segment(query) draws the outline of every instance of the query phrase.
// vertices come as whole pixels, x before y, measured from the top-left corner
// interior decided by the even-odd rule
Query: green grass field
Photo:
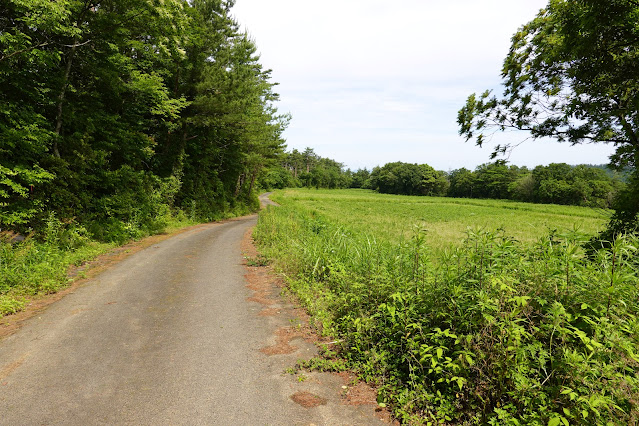
[[[577,230],[588,235],[594,235],[605,227],[610,214],[607,210],[568,206],[523,203],[504,200],[486,200],[434,197],[405,196],[381,194],[368,190],[334,190],[288,189],[273,194],[270,198],[284,205],[292,204],[314,210],[330,220],[347,226],[354,231],[396,242],[403,237],[411,237],[415,225],[426,230],[429,246],[435,250],[452,244],[456,245],[463,239],[468,228],[480,228],[490,230],[503,229],[507,235],[523,242],[532,242],[554,230],[560,232]]]
[[[370,191],[293,189],[276,192],[271,198],[282,206],[262,211],[254,235],[262,254],[284,275],[289,289],[309,311],[312,323],[337,344],[313,365],[325,367],[343,362],[363,379],[378,385],[378,401],[386,405],[403,424],[516,425],[633,425],[639,417],[639,302],[639,238],[621,235],[607,247],[587,252],[585,243],[605,226],[609,212],[579,207],[528,204],[505,201],[381,195]]]

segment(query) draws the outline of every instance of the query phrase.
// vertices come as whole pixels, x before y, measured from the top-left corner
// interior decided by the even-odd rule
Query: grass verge
[[[51,216],[43,233],[37,238],[31,236],[18,243],[0,239],[0,317],[17,313],[23,310],[30,300],[55,293],[65,288],[76,279],[84,277],[82,271],[71,276],[70,269],[80,267],[100,255],[109,252],[120,245],[115,243],[105,243],[92,240],[84,228],[76,224],[63,224]],[[167,219],[163,229],[158,229],[158,233],[172,233],[196,223],[183,217]],[[140,235],[141,238],[147,235]]]
[[[639,240],[622,236],[607,249],[590,256],[581,248],[591,235],[571,228],[555,230],[554,223],[535,237],[514,238],[502,229],[476,228],[466,210],[466,229],[464,238],[431,248],[432,234],[404,221],[401,207],[396,210],[397,196],[384,212],[355,209],[347,193],[338,191],[334,201],[329,192],[286,192],[273,198],[283,206],[262,211],[254,236],[262,252],[272,260],[289,279],[289,288],[301,299],[323,331],[339,342],[340,353],[363,378],[380,386],[379,402],[388,405],[403,422],[418,424],[486,424],[501,425],[634,424],[638,421],[639,381],[639,302],[637,249]],[[385,220],[404,230],[396,234],[365,223]],[[588,212],[573,216],[573,222],[588,218]],[[374,203],[374,195],[364,193],[365,203]],[[543,207],[552,219],[552,205]],[[498,215],[499,204],[489,206]],[[468,210],[462,201],[456,209]]]

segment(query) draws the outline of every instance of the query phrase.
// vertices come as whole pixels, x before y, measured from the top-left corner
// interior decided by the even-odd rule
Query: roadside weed
[[[324,334],[337,338],[340,356],[308,361],[299,367],[340,369],[343,365],[327,365],[341,358],[345,368],[355,368],[364,379],[379,385],[379,403],[388,405],[401,421],[418,424],[492,424],[496,425],[607,424],[623,425],[637,423],[639,392],[639,302],[637,237],[624,236],[611,243],[611,247],[589,255],[583,248],[591,234],[573,226],[554,227],[532,238],[513,237],[506,228],[466,227],[463,237],[446,245],[438,241],[436,250],[430,247],[435,231],[428,223],[407,223],[403,234],[385,237],[381,231],[363,227],[367,212],[345,214],[336,219],[328,195],[318,194],[325,198],[313,206],[281,196],[278,200],[282,207],[261,213],[254,235],[264,253],[289,279],[289,289],[298,296]],[[397,219],[389,208],[389,222]]]

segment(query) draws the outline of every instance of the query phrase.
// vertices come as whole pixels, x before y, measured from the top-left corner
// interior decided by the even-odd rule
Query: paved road
[[[271,200],[270,201],[269,195],[273,193],[272,192],[268,192],[259,196],[260,203],[263,208],[269,205],[274,206],[278,206],[280,205],[275,202]]]
[[[246,287],[240,244],[243,235],[257,221],[254,216],[235,221],[201,226],[152,246],[122,261],[32,319],[17,333],[0,341],[0,425],[84,425],[107,424],[156,425],[215,425],[375,424],[378,420],[363,413],[363,409],[332,404],[306,409],[291,400],[290,396],[295,390],[290,378],[282,374],[283,367],[300,354],[283,357],[265,355],[258,350],[273,339],[273,322],[256,315],[263,307],[246,299],[252,294]]]

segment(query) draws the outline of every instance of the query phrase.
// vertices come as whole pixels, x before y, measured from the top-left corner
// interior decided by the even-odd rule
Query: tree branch
[[[49,42],[45,42],[38,45],[23,49],[14,52],[10,54],[5,56],[5,55],[0,56],[0,62],[7,59],[11,58],[13,56],[29,51],[40,48],[46,46],[50,44]]]
[[[82,43],[76,43],[72,45],[69,45],[61,44],[61,46],[75,49],[75,48],[83,46],[91,42],[92,40],[90,39]]]

